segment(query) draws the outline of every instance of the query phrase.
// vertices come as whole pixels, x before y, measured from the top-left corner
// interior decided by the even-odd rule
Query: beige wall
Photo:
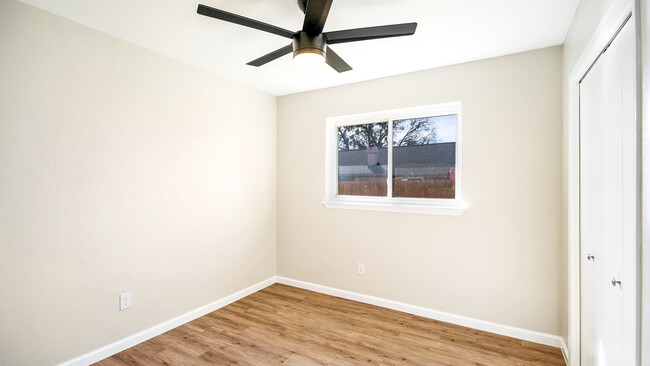
[[[565,309],[561,220],[561,88],[562,50],[558,47],[284,97],[277,99],[12,0],[0,0],[0,295],[0,365],[45,365],[65,361],[211,302],[276,274],[276,226],[277,230],[277,274],[480,319],[552,334],[565,334]],[[325,117],[448,102],[463,101],[463,194],[469,208],[461,217],[326,209],[320,204],[324,194]],[[118,294],[127,291],[133,292],[133,309],[118,312]],[[356,261],[365,262],[366,276],[356,275]]]
[[[70,359],[204,305],[275,275],[276,185],[276,98],[255,91],[12,0],[0,0],[0,299],[0,365],[49,365]],[[119,292],[133,293],[133,308],[118,312]]]
[[[563,93],[563,142],[562,147],[563,165],[563,198],[562,221],[562,264],[563,286],[561,290],[562,307],[561,316],[561,335],[569,347],[572,345],[568,343],[569,323],[568,316],[569,312],[568,303],[568,229],[567,225],[568,221],[568,155],[569,148],[568,144],[569,128],[569,77],[578,60],[604,16],[608,8],[613,4],[615,0],[581,0],[566,38],[563,48],[563,57],[562,61],[563,79],[562,89]]]
[[[278,275],[394,300],[469,317],[551,334],[560,334],[561,250],[562,157],[561,46],[530,52],[278,98]],[[320,205],[324,195],[325,119],[329,117],[449,102],[463,102],[463,197],[469,207],[461,217],[328,209]],[[356,275],[356,261],[365,262],[366,275]]]

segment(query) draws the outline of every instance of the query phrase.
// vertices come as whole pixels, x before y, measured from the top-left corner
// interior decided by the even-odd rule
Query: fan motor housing
[[[326,37],[322,34],[313,37],[308,35],[305,31],[301,31],[293,34],[293,56],[295,57],[300,54],[305,53],[316,53],[326,57]]]
[[[298,5],[300,9],[303,13],[306,13],[307,0],[297,0]]]

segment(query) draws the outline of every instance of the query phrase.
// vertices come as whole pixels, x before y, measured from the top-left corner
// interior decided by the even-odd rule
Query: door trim
[[[635,0],[614,0],[569,75],[568,82],[569,99],[567,135],[567,232],[567,256],[568,270],[567,274],[568,286],[568,353],[569,359],[568,366],[580,366],[580,361],[580,199],[580,170],[579,107],[579,83],[600,54],[617,32],[630,13],[636,27],[640,24],[635,9]],[[637,92],[637,105],[640,93]],[[637,346],[640,339],[637,335]]]
[[[637,33],[642,40],[637,42],[637,59],[638,63],[637,71],[641,76],[639,92],[637,96],[639,101],[638,112],[638,132],[641,137],[640,145],[642,149],[640,166],[641,174],[641,225],[641,247],[642,251],[641,262],[641,287],[640,292],[641,310],[641,365],[650,366],[650,320],[650,267],[647,271],[642,267],[644,263],[650,263],[650,215],[642,214],[650,205],[650,180],[650,152],[647,148],[650,144],[650,139],[647,129],[650,124],[650,99],[650,79],[648,75],[650,68],[650,4],[646,1],[636,0],[636,6],[638,10],[637,21]]]

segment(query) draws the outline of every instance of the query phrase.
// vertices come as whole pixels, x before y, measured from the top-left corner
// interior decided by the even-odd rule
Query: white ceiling
[[[294,0],[20,0],[37,7],[125,40],[273,95],[283,95],[333,86],[514,53],[562,44],[580,0],[334,0],[324,31],[416,21],[418,26],[415,36],[332,45],[333,49],[354,68],[340,75],[327,66],[317,70],[304,70],[294,65],[290,54],[259,68],[244,65],[249,61],[288,44],[289,39],[196,14],[197,3],[201,3],[291,30],[298,30],[302,25],[303,15]]]

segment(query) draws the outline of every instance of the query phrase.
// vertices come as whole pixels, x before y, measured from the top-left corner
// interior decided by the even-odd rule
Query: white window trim
[[[324,206],[328,208],[398,212],[447,215],[459,216],[465,211],[466,206],[461,199],[462,175],[462,129],[461,102],[453,102],[428,106],[379,112],[327,118],[326,123],[326,174]],[[456,157],[456,182],[454,199],[406,198],[338,195],[338,140],[337,127],[347,125],[380,122],[428,116],[439,116],[457,114]],[[387,179],[388,195],[392,196],[392,149],[388,148],[388,154]],[[392,145],[392,123],[389,123],[389,145]]]

